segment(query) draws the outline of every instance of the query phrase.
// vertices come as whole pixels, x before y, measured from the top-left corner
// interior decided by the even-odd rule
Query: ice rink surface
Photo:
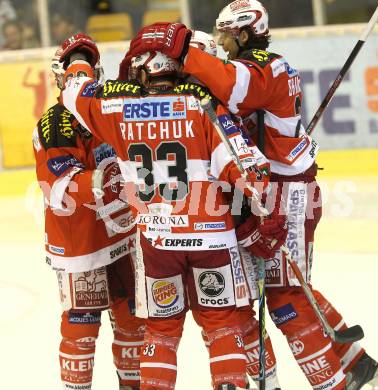
[[[5,390],[60,390],[58,358],[60,307],[55,273],[44,263],[43,240],[43,223],[41,197],[35,185],[33,171],[2,174],[0,197],[0,256],[1,260],[0,289],[1,314],[0,321],[0,388]],[[323,293],[343,315],[349,325],[359,324],[364,328],[365,334],[362,344],[373,357],[378,358],[378,316],[377,312],[378,288],[378,176],[370,174],[362,176],[332,176],[320,173],[320,180],[325,200],[324,214],[316,233],[312,284]],[[209,390],[210,386],[207,353],[202,343],[199,329],[188,314],[183,338],[179,350],[177,390]],[[93,390],[117,390],[117,382],[111,354],[112,333],[107,316],[104,312],[96,353]],[[283,390],[305,390],[310,388],[293,358],[284,338],[268,318],[268,327],[277,357],[279,379]]]

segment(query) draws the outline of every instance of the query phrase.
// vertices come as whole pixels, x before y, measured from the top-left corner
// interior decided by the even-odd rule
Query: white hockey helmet
[[[63,90],[64,86],[64,77],[65,71],[63,67],[63,63],[59,61],[62,53],[63,53],[63,50],[60,46],[56,51],[52,59],[51,65],[51,69],[55,76],[56,83],[58,88]],[[98,61],[98,62],[95,66],[94,71],[94,75],[99,84],[102,84],[104,81],[104,72],[102,67],[100,63],[100,61]]]
[[[263,36],[269,34],[268,21],[268,14],[266,10],[260,2],[256,0],[235,0],[222,9],[216,21],[216,29],[221,32],[228,32],[236,36],[237,36],[241,28],[246,27],[250,27],[257,36]]]
[[[199,48],[209,54],[213,56],[217,56],[217,46],[215,41],[211,35],[199,30],[193,30],[192,36],[190,41],[190,45]]]
[[[132,58],[129,72],[131,77],[131,78],[135,78],[139,71],[142,67],[150,76],[159,76],[178,72],[179,68],[179,62],[169,57],[162,53],[157,51],[158,52],[147,52]]]

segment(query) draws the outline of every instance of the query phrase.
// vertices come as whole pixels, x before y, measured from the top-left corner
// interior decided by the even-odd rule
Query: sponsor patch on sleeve
[[[114,151],[113,147],[105,143],[103,143],[97,147],[93,149],[94,158],[95,158],[96,167],[104,160],[108,158],[111,158],[116,156],[115,149]]]
[[[293,306],[291,303],[289,303],[270,312],[270,316],[271,316],[273,322],[277,325],[281,325],[293,320],[298,317],[298,315]]]
[[[229,135],[237,133],[240,133],[240,131],[238,127],[237,127],[232,119],[229,115],[219,115],[218,118],[226,134]]]
[[[286,156],[286,158],[288,161],[293,162],[307,147],[310,143],[310,141],[308,137],[306,136],[304,136],[300,142],[292,149],[288,156]]]
[[[92,82],[87,84],[85,88],[83,90],[81,94],[81,96],[86,97],[93,97],[95,94],[96,90],[98,86],[97,80]]]
[[[121,98],[114,98],[116,99],[102,100],[101,102],[101,106],[102,114],[107,114],[118,113],[116,112],[122,113],[123,109],[123,99]]]
[[[71,155],[66,155],[68,156],[60,156],[53,158],[52,158],[47,161],[47,165],[50,172],[57,176],[61,175],[70,168],[75,167],[80,168],[84,168],[84,165],[78,161],[75,157]]]

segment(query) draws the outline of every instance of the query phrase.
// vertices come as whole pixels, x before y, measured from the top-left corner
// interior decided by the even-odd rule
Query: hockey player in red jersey
[[[286,213],[289,223],[289,232],[286,243],[299,266],[306,280],[310,281],[315,228],[321,216],[321,203],[320,190],[315,180],[317,168],[315,160],[319,145],[306,134],[301,121],[301,108],[302,96],[299,73],[280,55],[266,51],[269,45],[268,15],[261,3],[255,0],[238,0],[232,2],[222,10],[216,22],[220,43],[228,54],[229,61],[225,62],[203,53],[200,49],[188,46],[185,36],[187,30],[180,24],[159,23],[144,29],[136,38],[134,55],[143,50],[159,50],[183,61],[183,71],[192,75],[208,86],[215,96],[235,114],[241,115],[256,142],[261,130],[264,134],[260,139],[270,163],[275,192],[270,197],[276,211]],[[286,336],[297,361],[313,388],[343,389],[347,386],[359,389],[377,374],[377,363],[365,353],[358,343],[347,345],[332,343],[328,337],[324,337],[323,331],[314,313],[282,253],[278,251],[267,263],[267,288],[268,307],[273,320]],[[318,291],[313,291],[332,326],[337,330],[344,329],[346,325],[342,317]],[[264,129],[257,128],[258,116],[263,117]],[[317,364],[321,360],[325,365]]]
[[[255,317],[252,305],[239,308],[241,326],[245,351],[247,359],[247,373],[259,387],[259,325]],[[266,356],[265,379],[265,390],[279,390],[280,386],[278,380],[276,359],[271,340],[268,333],[266,331],[265,344]],[[202,31],[194,30],[190,41],[190,45],[198,48],[215,57],[217,56],[217,46],[212,36]],[[264,156],[253,143],[249,140],[248,145],[256,161],[258,168],[262,171],[269,169],[269,164]],[[251,253],[246,250],[239,244],[239,250],[241,262],[244,270],[251,270]],[[257,288],[255,281],[248,280],[251,299],[258,299]],[[195,78],[189,75],[185,80],[200,83]],[[203,335],[204,340],[207,346],[208,343],[205,332]]]
[[[66,44],[62,58],[67,68],[67,77],[86,74],[90,77],[76,77],[68,81],[62,93],[62,101],[89,131],[114,147],[125,182],[127,198],[137,218],[137,314],[147,317],[147,327],[141,359],[141,390],[174,389],[177,369],[176,352],[181,337],[186,311],[190,304],[194,318],[207,334],[209,340],[210,368],[214,389],[246,389],[246,360],[236,307],[248,304],[248,296],[235,294],[236,261],[230,262],[238,256],[237,243],[229,207],[220,188],[224,185],[226,190],[236,186],[248,196],[252,195],[212,124],[200,106],[198,96],[207,96],[201,86],[193,84],[187,88],[175,85],[178,63],[158,52],[147,52],[137,56],[127,56],[123,64],[125,73],[134,77],[138,82],[108,81],[98,89],[88,62],[95,65],[98,55],[95,48],[90,42],[72,37]],[[228,133],[246,167],[252,167],[254,159],[225,109],[214,101],[219,119],[228,126]],[[257,223],[258,237],[250,246],[273,253],[280,241],[273,244],[269,233],[281,230],[281,220]],[[267,182],[250,168],[248,182],[263,189]]]
[[[45,230],[46,260],[57,273],[61,300],[63,309],[61,324],[61,341],[59,351],[61,374],[64,389],[91,389],[96,340],[99,332],[102,311],[108,309],[114,333],[114,340],[112,346],[114,361],[118,374],[120,390],[139,390],[139,352],[143,341],[144,321],[134,316],[134,282],[130,256],[135,253],[135,235],[134,220],[127,204],[118,199],[120,188],[120,173],[113,148],[92,136],[63,105],[57,103],[44,114],[34,130],[33,139],[37,177],[45,199]],[[64,70],[59,61],[62,50],[58,50],[52,62],[52,70],[55,75],[57,86],[62,89]],[[95,68],[96,79],[100,77],[101,67],[96,63]]]

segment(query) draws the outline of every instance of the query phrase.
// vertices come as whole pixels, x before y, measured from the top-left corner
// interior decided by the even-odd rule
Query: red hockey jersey
[[[33,133],[33,142],[36,165],[36,172],[39,184],[43,192],[45,203],[45,243],[48,263],[55,269],[67,272],[81,272],[91,270],[111,263],[133,250],[135,232],[119,233],[124,228],[133,222],[133,217],[127,204],[117,200],[106,205],[96,204],[92,191],[92,172],[104,159],[114,158],[115,153],[112,147],[95,138],[88,132],[81,127],[73,115],[63,105],[55,104],[43,115]]]

